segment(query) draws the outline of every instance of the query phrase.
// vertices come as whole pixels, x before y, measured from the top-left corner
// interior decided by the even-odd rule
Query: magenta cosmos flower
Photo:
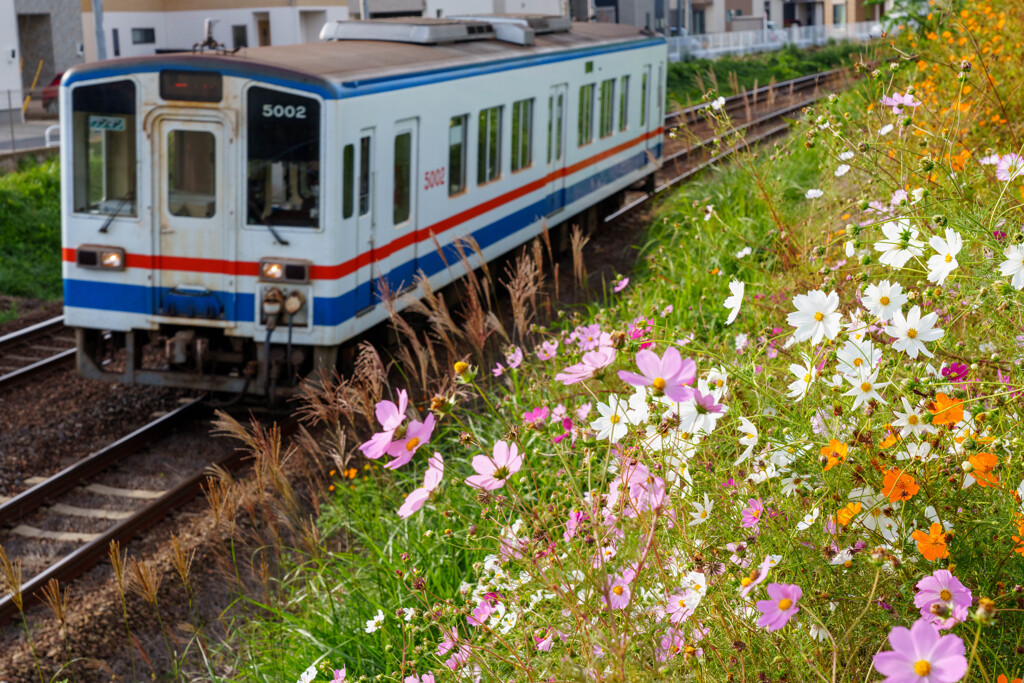
[[[742,519],[741,526],[745,528],[758,528],[764,509],[764,505],[760,499],[752,498],[748,500],[748,507],[742,511]]]
[[[802,595],[802,590],[798,585],[771,583],[766,589],[770,599],[758,601],[755,606],[763,615],[757,622],[758,627],[766,627],[770,633],[783,628],[799,610],[797,603]]]
[[[618,375],[624,381],[634,386],[652,386],[656,393],[662,393],[677,403],[686,401],[692,396],[692,390],[687,386],[695,380],[696,363],[690,358],[683,360],[677,348],[669,347],[661,358],[651,350],[640,350],[636,356],[636,364],[642,375],[626,371],[619,371]]]
[[[440,453],[436,452],[428,461],[428,469],[424,477],[423,486],[416,489],[409,494],[398,511],[398,515],[403,518],[407,518],[420,509],[430,497],[431,493],[437,489],[443,479],[444,469],[443,459]]]
[[[478,455],[473,458],[472,464],[477,474],[467,478],[466,483],[472,487],[487,490],[494,490],[504,487],[507,479],[521,468],[524,458],[519,454],[515,444],[509,444],[504,441],[499,441],[494,444],[492,456]]]
[[[366,442],[360,445],[359,449],[363,452],[364,456],[371,459],[377,459],[387,452],[392,443],[396,431],[406,418],[406,412],[408,405],[408,398],[405,390],[399,389],[397,393],[398,397],[398,405],[388,400],[382,400],[375,406],[375,414],[382,427],[383,431],[375,434]]]
[[[920,610],[922,617],[944,630],[966,619],[968,609],[972,603],[972,593],[949,570],[937,570],[933,574],[922,579],[916,585],[917,593],[913,602]]]
[[[417,421],[411,421],[403,438],[392,442],[386,452],[395,459],[385,465],[386,468],[395,469],[402,467],[410,461],[419,447],[426,444],[431,437],[435,424],[435,418],[431,412],[423,422]]]
[[[602,346],[595,350],[584,353],[581,363],[575,364],[566,368],[560,373],[555,376],[556,380],[568,385],[577,383],[595,376],[597,372],[611,364],[615,358],[616,352],[614,348],[609,346]]]
[[[941,635],[935,627],[921,618],[909,629],[897,626],[890,633],[888,638],[894,650],[875,654],[873,660],[874,668],[886,677],[882,683],[956,683],[966,674],[968,664],[965,654],[965,646],[960,637],[951,634]]]

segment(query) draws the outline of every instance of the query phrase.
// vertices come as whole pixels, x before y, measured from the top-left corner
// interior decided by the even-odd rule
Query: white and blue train
[[[662,156],[666,43],[625,25],[572,23],[557,17],[488,16],[454,20],[404,19],[328,24],[315,44],[133,58],[88,64],[69,71],[61,83],[63,270],[66,325],[77,330],[79,372],[91,378],[245,394],[288,393],[297,374],[336,363],[339,346],[388,317],[378,297],[383,279],[392,293],[408,289],[420,271],[438,288],[464,274],[461,253],[476,267],[481,257],[459,243],[471,236],[487,260],[503,255],[548,228],[563,224],[653,174]]]

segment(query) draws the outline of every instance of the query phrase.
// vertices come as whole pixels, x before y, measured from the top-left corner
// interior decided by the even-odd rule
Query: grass
[[[0,294],[46,300],[58,299],[62,294],[61,269],[60,180],[59,163],[55,160],[38,163],[26,158],[22,163],[19,172],[0,175]]]

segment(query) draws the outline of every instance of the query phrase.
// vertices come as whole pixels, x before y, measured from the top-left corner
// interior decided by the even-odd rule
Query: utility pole
[[[105,37],[103,25],[103,7],[102,0],[92,0],[92,4],[94,19],[94,25],[96,41],[97,59],[103,60],[107,59]]]
[[[362,20],[369,20],[368,0],[360,0],[360,15]]]

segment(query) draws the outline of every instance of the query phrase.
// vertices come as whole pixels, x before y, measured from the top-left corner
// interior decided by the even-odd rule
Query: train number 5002
[[[445,181],[445,167],[442,168],[428,171],[425,174],[425,185],[424,189],[427,190],[443,185]]]
[[[270,118],[306,119],[306,107],[301,105],[296,106],[290,105],[280,105],[264,104],[262,110],[263,117]]]

